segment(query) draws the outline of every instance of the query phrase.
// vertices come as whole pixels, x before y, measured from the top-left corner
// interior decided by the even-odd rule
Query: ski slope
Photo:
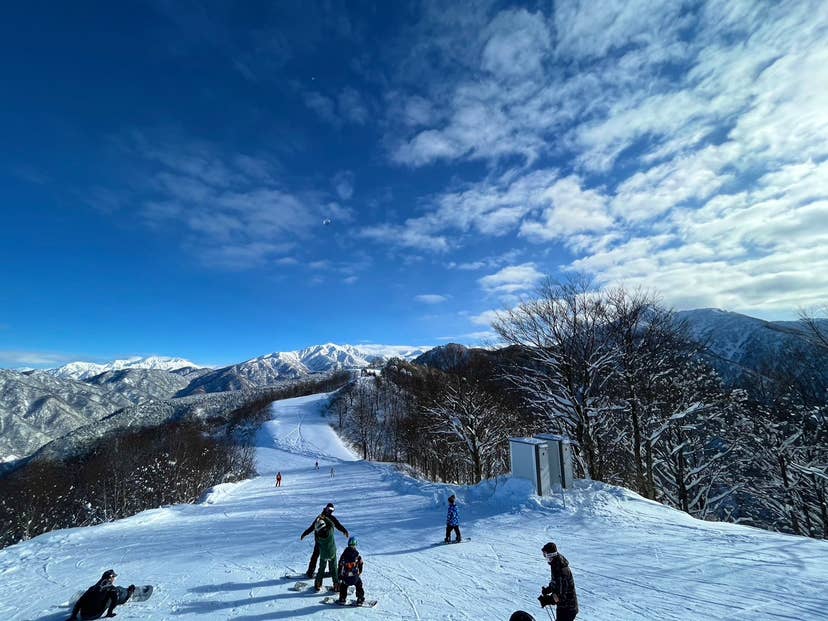
[[[507,620],[514,609],[528,610],[539,620],[548,618],[535,599],[550,575],[539,548],[552,539],[571,563],[581,605],[580,620],[599,621],[744,619],[828,620],[828,543],[731,525],[702,522],[617,488],[583,481],[563,500],[534,498],[524,482],[505,479],[470,488],[425,483],[406,477],[388,466],[363,462],[344,446],[322,415],[327,395],[316,395],[274,403],[272,418],[257,435],[258,478],[213,489],[201,504],[159,508],[111,524],[57,531],[0,551],[0,619],[54,621],[68,618],[70,596],[93,583],[110,566],[119,573],[118,584],[155,584],[151,600],[118,607],[118,619],[176,620],[371,619]],[[367,597],[380,600],[376,609],[339,608],[321,604],[321,594],[288,591],[295,580],[282,579],[283,574],[303,572],[313,548],[312,536],[300,541],[298,537],[327,502],[335,502],[338,519],[358,538],[365,565],[364,581]],[[443,538],[447,495],[457,493],[463,534],[472,540],[460,545],[434,545]],[[281,489],[273,486],[277,470],[284,476]],[[346,541],[337,533],[340,553]]]

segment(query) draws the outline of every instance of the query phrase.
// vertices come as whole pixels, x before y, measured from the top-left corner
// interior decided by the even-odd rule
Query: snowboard
[[[312,590],[310,591],[315,591],[314,583],[300,581],[289,587],[289,590],[298,592]],[[334,591],[334,587],[332,586],[323,586],[321,590]]]
[[[152,595],[153,591],[153,585],[144,585],[142,586],[136,586],[134,591],[132,595],[129,599],[127,603],[132,602],[142,602],[147,600]]]
[[[282,576],[283,579],[290,579],[297,580],[304,579],[313,580],[313,577],[308,578],[307,573],[287,574],[287,573]],[[323,578],[327,578],[332,575],[328,572],[323,574]]]
[[[378,605],[378,600],[370,600],[366,599],[363,603],[359,604],[358,605],[356,599],[352,599],[344,604],[340,604],[338,598],[332,596],[328,596],[322,599],[322,603],[330,605],[335,605],[353,607],[365,607],[372,608]]]
[[[457,541],[453,539],[451,541],[447,542],[443,540],[438,542],[433,545],[448,545],[467,542],[471,540],[470,538],[464,538],[459,541]]]

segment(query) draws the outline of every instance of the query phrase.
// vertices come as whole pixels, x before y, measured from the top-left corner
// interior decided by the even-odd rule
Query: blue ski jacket
[[[447,526],[459,526],[459,513],[456,504],[449,504],[448,508],[447,517]]]

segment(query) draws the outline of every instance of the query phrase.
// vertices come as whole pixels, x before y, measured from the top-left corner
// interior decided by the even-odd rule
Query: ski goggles
[[[559,553],[557,552],[542,552],[543,555],[546,560],[550,561],[559,555]]]

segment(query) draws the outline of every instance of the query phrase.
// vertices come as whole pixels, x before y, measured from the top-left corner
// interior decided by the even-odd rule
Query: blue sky
[[[173,355],[212,365],[324,342],[425,345],[485,339],[492,311],[512,306],[544,279],[586,273],[602,286],[646,287],[677,309],[713,306],[767,318],[791,319],[799,309],[825,305],[828,295],[828,4],[815,2],[572,0],[558,3],[253,2],[37,3],[7,7],[1,27],[0,176],[0,366],[53,366],[69,360],[105,360],[128,355]]]

